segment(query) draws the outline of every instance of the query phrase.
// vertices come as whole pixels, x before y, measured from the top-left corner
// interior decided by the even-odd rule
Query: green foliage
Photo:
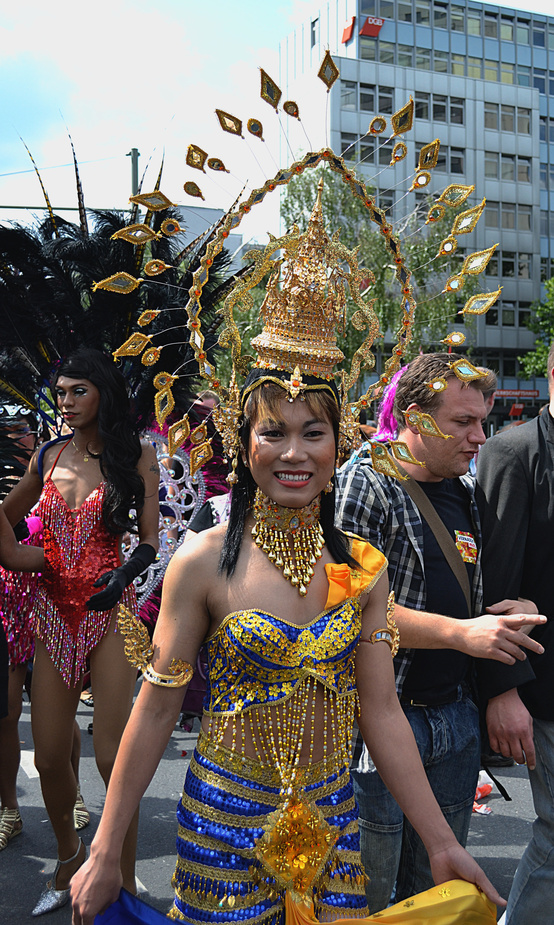
[[[536,376],[547,376],[547,362],[550,346],[554,341],[554,279],[550,279],[545,284],[545,301],[536,303],[532,308],[533,314],[527,324],[528,328],[538,336],[535,342],[535,350],[517,358],[522,367],[526,379]]]

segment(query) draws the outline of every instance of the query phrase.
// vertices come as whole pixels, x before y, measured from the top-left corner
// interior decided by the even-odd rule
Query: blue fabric
[[[396,880],[397,885],[395,901],[400,901],[433,886],[428,856],[423,844],[373,766],[373,771],[362,773],[352,770],[354,790],[359,806],[359,818],[362,860],[370,882],[365,885],[370,914],[388,906]],[[478,710],[471,700],[460,692],[458,701],[438,707],[403,707],[412,729],[431,788],[449,824],[462,845],[466,843],[480,764],[480,743]]]
[[[97,915],[94,921],[95,925],[160,925],[168,921],[167,916],[155,909],[128,892],[122,889],[118,898],[102,915]]]
[[[536,925],[541,922],[547,923],[552,917],[552,899],[554,895],[554,722],[534,718],[534,737],[536,752],[536,769],[529,772],[535,811],[538,817],[533,824],[532,837],[518,866],[509,896],[506,917],[506,925]]]

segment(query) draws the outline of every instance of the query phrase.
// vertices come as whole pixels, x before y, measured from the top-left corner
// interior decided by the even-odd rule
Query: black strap
[[[463,592],[465,599],[469,617],[472,617],[471,590],[466,568],[459,551],[451,535],[429,499],[417,481],[408,476],[403,486],[409,495],[430,528]]]

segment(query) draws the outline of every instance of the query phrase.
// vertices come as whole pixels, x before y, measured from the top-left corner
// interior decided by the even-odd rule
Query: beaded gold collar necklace
[[[315,563],[321,557],[323,547],[325,542],[319,518],[320,510],[320,500],[319,495],[306,507],[300,509],[283,507],[274,502],[257,489],[252,512],[256,522],[252,530],[256,545],[266,553],[269,559],[297,589],[302,597],[306,595],[308,586],[313,576]]]

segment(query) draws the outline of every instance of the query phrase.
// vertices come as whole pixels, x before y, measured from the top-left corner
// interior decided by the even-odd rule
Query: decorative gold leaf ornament
[[[482,202],[474,207],[459,214],[455,219],[453,224],[451,233],[452,235],[468,233],[474,229],[485,207],[486,200],[483,198]]]
[[[324,83],[327,88],[327,92],[329,92],[331,88],[340,75],[340,72],[333,59],[328,49],[325,53],[322,63],[318,72],[318,77]]]
[[[149,276],[155,276],[159,275],[172,267],[161,260],[155,259],[146,263],[144,267],[144,272]]]
[[[466,383],[482,378],[487,375],[486,371],[484,372],[474,366],[465,357],[450,364],[450,368],[461,382]]]
[[[204,197],[198,185],[193,181],[188,181],[184,183],[183,188],[186,193],[192,197],[200,198],[204,201]]]
[[[445,209],[444,205],[435,203],[429,210],[427,216],[425,224],[434,223],[444,217]]]
[[[450,439],[451,435],[444,434],[440,429],[431,415],[417,410],[410,410],[403,412],[408,425],[415,427],[421,435],[426,436],[440,437],[444,439]]]
[[[229,173],[222,160],[216,157],[208,158],[208,167],[215,171],[219,171]]]
[[[496,244],[491,247],[467,256],[464,261],[461,273],[466,274],[476,275],[484,271],[499,244]]]
[[[138,324],[142,327],[147,325],[153,321],[160,313],[158,310],[149,310],[142,312],[138,319]]]
[[[183,445],[190,433],[190,425],[187,417],[186,416],[174,423],[168,428],[168,452],[170,456],[173,456],[177,449]]]
[[[370,445],[371,458],[372,466],[375,471],[400,480],[406,480],[407,476],[399,469],[384,443],[372,442]]]
[[[375,116],[371,121],[368,130],[370,134],[374,135],[378,135],[384,132],[386,128],[386,120],[381,116]]]
[[[220,109],[216,109],[215,111],[222,129],[226,132],[242,137],[242,121],[238,118]]]
[[[198,446],[194,446],[190,451],[190,473],[193,478],[200,468],[205,465],[213,456],[213,452],[210,443],[207,441]]]
[[[501,286],[499,289],[492,293],[482,293],[474,295],[468,299],[461,313],[464,314],[483,314],[487,312],[490,307],[494,304],[500,295],[502,288]]]
[[[138,356],[150,342],[151,338],[148,336],[139,332],[136,332],[127,339],[123,345],[116,349],[113,353],[114,358],[119,358],[123,356]]]
[[[159,236],[146,224],[137,223],[123,228],[114,233],[110,239],[122,239],[134,244],[144,244]]]
[[[458,184],[451,184],[443,191],[437,199],[437,201],[448,205],[455,208],[462,204],[475,189],[474,185],[469,186]]]
[[[161,429],[167,417],[171,412],[176,404],[172,393],[171,388],[167,387],[158,391],[155,395],[154,400],[156,421]]]
[[[117,621],[118,627],[124,638],[124,650],[126,658],[133,667],[143,670],[152,659],[154,651],[145,625],[137,619],[131,610],[121,603],[118,608]]]
[[[249,133],[259,138],[263,141],[263,126],[259,119],[250,118],[248,119],[247,128]]]
[[[278,86],[266,72],[260,67],[261,83],[260,97],[277,111],[278,105],[282,92]]]
[[[142,205],[150,211],[162,211],[175,205],[159,190],[156,190],[150,193],[138,194],[130,197],[129,201],[139,205]]]
[[[422,189],[428,185],[431,179],[431,175],[429,171],[425,170],[417,173],[411,185],[410,190],[411,191],[418,189]]]
[[[439,393],[443,391],[447,388],[447,381],[442,377],[438,377],[426,383],[429,389],[434,392]]]
[[[405,133],[411,130],[413,125],[414,105],[413,99],[410,95],[409,101],[396,112],[392,115],[391,120],[394,136]]]
[[[142,364],[146,366],[151,366],[156,364],[160,358],[161,354],[161,348],[153,346],[151,346],[144,352],[141,358]]]
[[[283,109],[286,114],[296,119],[300,120],[298,104],[295,101],[289,100],[283,104]]]
[[[390,165],[391,165],[402,160],[406,157],[408,151],[407,146],[404,142],[397,142],[394,147],[392,153]]]
[[[422,147],[419,157],[418,166],[418,170],[428,170],[432,169],[436,166],[440,149],[440,139],[435,139],[434,141]]]
[[[138,288],[143,279],[136,279],[126,272],[122,271],[102,280],[94,283],[92,287],[93,293],[99,289],[104,289],[109,291],[123,294],[127,294]]]
[[[460,346],[465,343],[466,337],[462,332],[452,332],[443,339],[440,342],[448,346]]]
[[[400,646],[400,634],[394,618],[395,598],[392,590],[388,597],[386,617],[386,629],[378,629],[373,631],[370,636],[369,642],[372,644],[382,641],[388,645],[391,651],[391,656],[395,658]]]
[[[456,238],[450,235],[442,241],[438,252],[438,256],[446,256],[453,255],[457,249],[458,245]]]
[[[407,463],[425,468],[426,464],[416,459],[405,442],[398,440],[390,440],[389,444],[391,451],[396,459],[401,463]]]
[[[179,233],[181,230],[179,223],[174,219],[167,219],[162,222],[160,228],[161,232],[167,236],[172,236]]]
[[[208,153],[196,145],[190,144],[187,150],[186,161],[187,165],[191,167],[205,172],[204,165],[208,157]]]

